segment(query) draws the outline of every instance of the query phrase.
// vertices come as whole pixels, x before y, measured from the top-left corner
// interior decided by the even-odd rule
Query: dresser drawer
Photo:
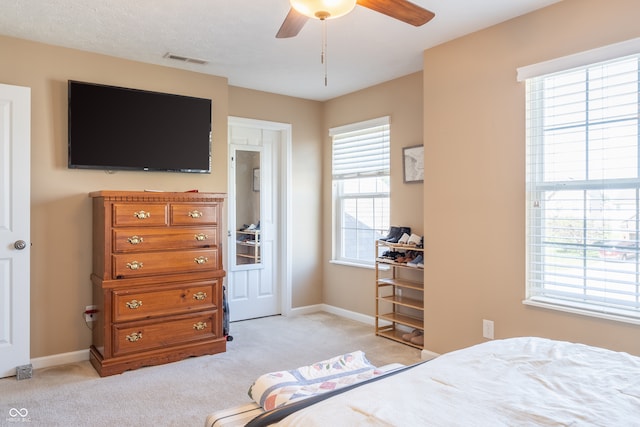
[[[218,308],[214,302],[218,300],[219,282],[215,280],[210,282],[198,282],[194,283],[161,287],[156,285],[153,290],[140,289],[126,290],[117,290],[112,293],[113,301],[112,305],[114,322],[119,322],[143,319],[153,317],[170,315],[202,310],[214,310]]]
[[[113,230],[113,252],[130,252],[175,249],[187,249],[206,248],[216,246],[218,241],[217,228],[213,227],[200,227],[196,228],[153,228],[129,229],[124,228]]]
[[[218,310],[191,315],[175,316],[153,321],[147,321],[122,325],[117,324],[113,325],[114,344],[113,353],[117,356],[176,345],[195,341],[215,339],[221,336],[216,327],[219,323]]]
[[[170,204],[170,221],[171,225],[190,225],[213,224],[217,224],[219,220],[218,215],[218,204],[199,205],[201,204]]]
[[[119,203],[113,203],[113,226],[154,226],[167,225],[167,205],[158,203],[133,203],[129,204]]]
[[[116,254],[112,255],[113,277],[117,279],[148,276],[152,275],[216,270],[220,268],[218,252],[217,248],[194,250],[180,250],[146,253],[136,253]]]

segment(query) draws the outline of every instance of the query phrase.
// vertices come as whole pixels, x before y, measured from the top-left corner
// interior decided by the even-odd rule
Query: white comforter
[[[283,426],[320,427],[355,426],[537,426],[541,425],[564,426],[640,426],[640,358],[603,349],[582,345],[536,338],[515,338],[504,340],[497,340],[443,355],[434,360],[407,371],[336,396],[291,415],[277,425]]]

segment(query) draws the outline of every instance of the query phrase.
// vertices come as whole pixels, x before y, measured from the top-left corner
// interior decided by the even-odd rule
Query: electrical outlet
[[[489,339],[494,339],[494,322],[490,320],[483,319],[483,337]]]
[[[98,313],[94,312],[97,308],[95,305],[85,306],[84,316],[85,314],[85,322],[92,322],[96,320],[96,316],[97,314]]]

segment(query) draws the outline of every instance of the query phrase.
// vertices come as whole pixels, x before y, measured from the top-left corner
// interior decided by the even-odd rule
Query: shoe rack
[[[236,244],[237,248],[236,251],[237,265],[248,264],[257,264],[261,262],[261,251],[260,230],[256,229],[248,230],[238,230],[236,233]]]
[[[423,295],[424,291],[423,268],[407,261],[411,256],[424,255],[424,248],[413,245],[390,243],[379,240],[375,242],[376,260],[375,266],[376,296],[375,334],[411,346],[422,349],[424,345],[420,340],[408,341],[402,337],[412,333],[420,335],[424,335],[424,306]],[[382,255],[387,253],[397,253],[402,254],[394,259]]]

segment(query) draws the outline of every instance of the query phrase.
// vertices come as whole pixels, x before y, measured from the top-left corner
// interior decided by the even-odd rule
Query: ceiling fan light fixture
[[[327,19],[331,19],[343,16],[350,12],[355,8],[357,0],[290,0],[291,7],[295,9],[298,12],[308,17],[322,20]]]

